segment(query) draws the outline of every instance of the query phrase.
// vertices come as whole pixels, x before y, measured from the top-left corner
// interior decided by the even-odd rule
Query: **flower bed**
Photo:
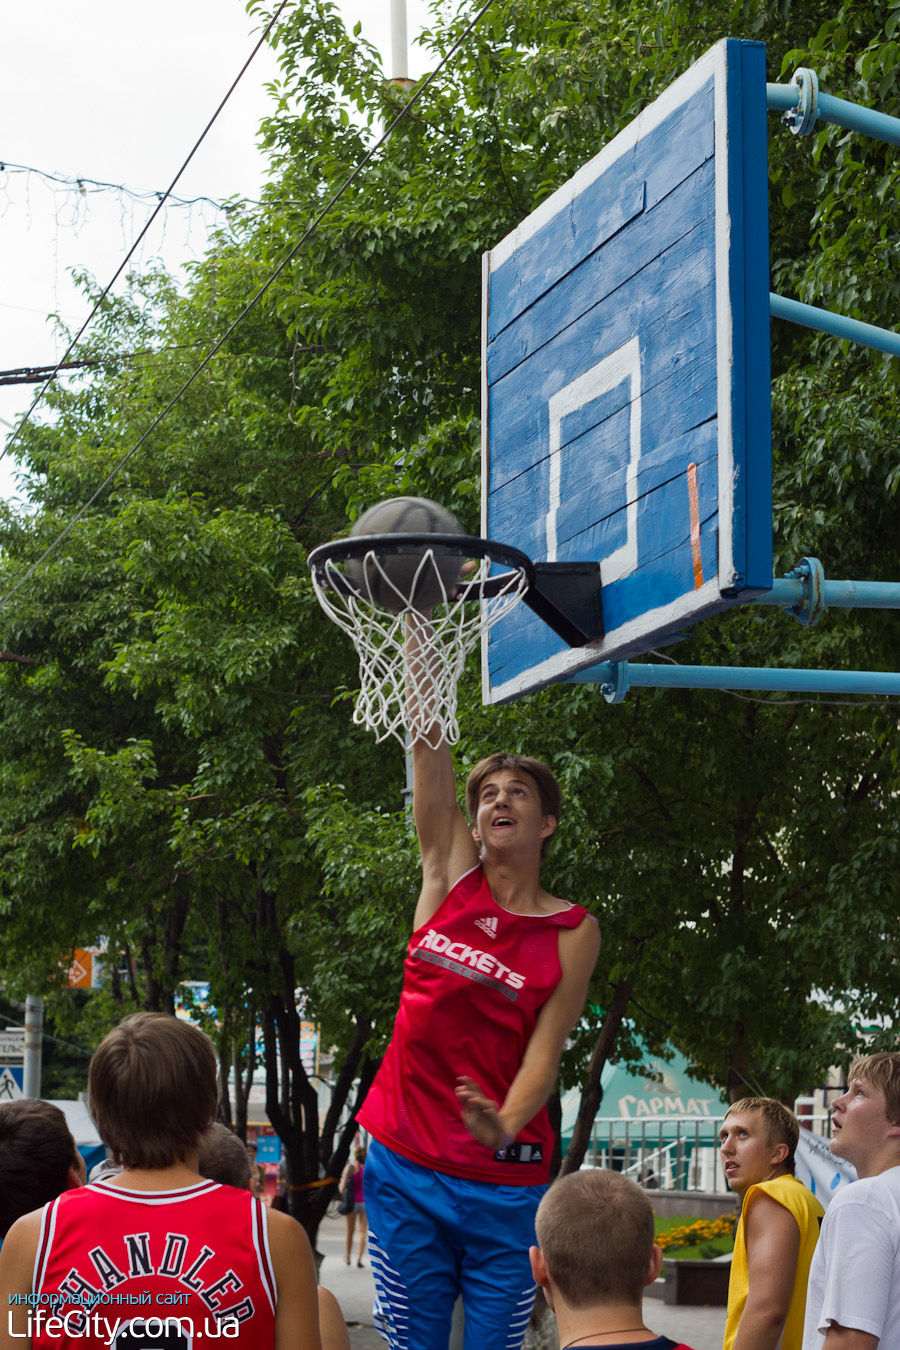
[[[732,1236],[735,1220],[734,1216],[724,1215],[714,1220],[698,1220],[690,1224],[671,1228],[657,1234],[656,1242],[664,1252],[669,1249],[692,1246],[719,1238]]]

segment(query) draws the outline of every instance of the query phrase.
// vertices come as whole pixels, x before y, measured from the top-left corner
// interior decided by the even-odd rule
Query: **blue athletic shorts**
[[[520,1350],[536,1292],[527,1251],[534,1242],[534,1216],[547,1186],[509,1186],[468,1180],[427,1169],[408,1160],[373,1140],[367,1154],[365,1179],[370,1258],[377,1292],[382,1334],[387,1336],[391,1350],[447,1350],[454,1303],[461,1292],[465,1311],[465,1350]]]

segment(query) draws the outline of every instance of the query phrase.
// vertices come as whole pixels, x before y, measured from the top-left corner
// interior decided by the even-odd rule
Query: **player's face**
[[[742,1197],[750,1187],[779,1174],[782,1162],[787,1154],[787,1146],[768,1144],[763,1122],[758,1112],[739,1114],[732,1112],[725,1119],[719,1133],[721,1159],[729,1187]]]
[[[555,817],[543,814],[537,786],[527,774],[519,774],[512,770],[499,770],[487,778],[480,788],[474,833],[475,840],[484,846],[504,848],[513,843],[541,842],[555,831]]]
[[[832,1103],[832,1128],[831,1151],[855,1165],[861,1175],[868,1175],[870,1165],[885,1146],[895,1143],[900,1133],[900,1126],[891,1123],[888,1119],[884,1094],[876,1087],[862,1080],[855,1079],[850,1082],[847,1092]]]

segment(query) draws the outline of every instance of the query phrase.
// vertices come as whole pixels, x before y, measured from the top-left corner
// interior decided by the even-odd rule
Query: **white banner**
[[[814,1193],[825,1208],[836,1191],[857,1179],[856,1169],[849,1163],[832,1153],[827,1139],[801,1126],[796,1158],[795,1176]]]
[[[0,1031],[0,1062],[7,1063],[13,1063],[24,1059],[24,1041],[25,1033],[24,1028],[11,1028]]]

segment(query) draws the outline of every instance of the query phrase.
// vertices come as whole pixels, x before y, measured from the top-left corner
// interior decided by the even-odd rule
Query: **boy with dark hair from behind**
[[[0,1239],[4,1238],[15,1220],[54,1199],[64,1191],[82,1186],[86,1178],[84,1161],[75,1143],[62,1110],[48,1102],[34,1099],[21,1099],[0,1104]]]
[[[99,1133],[123,1171],[113,1178],[68,1193],[14,1223],[0,1253],[0,1305],[10,1310],[5,1324],[0,1318],[0,1350],[7,1350],[27,1338],[33,1350],[116,1350],[163,1345],[178,1350],[212,1336],[238,1340],[256,1350],[320,1350],[319,1308],[312,1252],[306,1234],[292,1217],[269,1211],[249,1193],[203,1179],[197,1169],[199,1142],[218,1109],[217,1060],[210,1040],[193,1025],[164,1014],[140,1013],[127,1019],[106,1036],[91,1060],[88,1081],[89,1106]],[[350,1346],[342,1321],[325,1340],[326,1347]]]
[[[233,1131],[217,1120],[204,1132],[199,1144],[198,1172],[204,1177],[235,1188],[255,1192],[252,1182],[250,1157],[247,1147]],[[320,1329],[323,1345],[338,1350],[349,1342],[345,1323],[338,1303],[333,1294],[320,1286],[318,1290]]]
[[[587,1350],[621,1350],[635,1345],[649,1350],[690,1350],[645,1327],[642,1310],[643,1292],[659,1275],[663,1255],[655,1240],[652,1205],[638,1185],[621,1174],[603,1169],[588,1169],[559,1178],[550,1188],[536,1212],[537,1246],[529,1249],[533,1273],[557,1319],[560,1347]]]
[[[234,1132],[218,1120],[208,1128],[200,1139],[198,1162],[198,1172],[202,1176],[239,1189],[249,1189],[251,1180],[251,1164],[246,1146]]]

